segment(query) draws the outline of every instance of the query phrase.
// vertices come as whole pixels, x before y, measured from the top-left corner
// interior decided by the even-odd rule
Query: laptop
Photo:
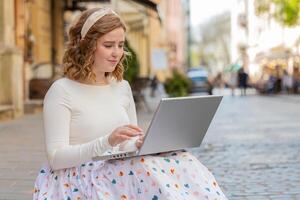
[[[99,160],[107,160],[138,156],[174,151],[190,148],[199,147],[207,131],[212,120],[223,97],[224,96],[194,96],[186,97],[166,98],[162,98],[155,112],[149,127],[146,132],[143,145],[137,151],[109,153],[105,155],[97,156],[93,158],[94,161]]]

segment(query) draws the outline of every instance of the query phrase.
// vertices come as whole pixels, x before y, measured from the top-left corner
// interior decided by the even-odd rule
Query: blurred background
[[[139,125],[146,130],[161,97],[171,97],[201,95],[225,95],[201,147],[191,150],[213,173],[229,199],[300,199],[300,95],[300,0],[227,0],[223,1],[175,0],[0,0],[0,183],[0,199],[31,199],[33,184],[39,169],[46,161],[41,114],[44,96],[53,82],[63,76],[61,66],[68,29],[74,19],[85,9],[107,6],[113,8],[123,19],[127,26],[126,49],[133,55],[126,62],[125,78],[130,82],[137,108]]]

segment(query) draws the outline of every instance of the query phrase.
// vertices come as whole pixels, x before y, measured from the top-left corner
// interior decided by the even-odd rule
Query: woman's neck
[[[96,75],[96,78],[94,84],[99,85],[97,84],[104,85],[108,84],[108,80],[107,77],[103,76],[105,75],[101,76],[101,77]]]
[[[81,81],[82,82],[87,84],[96,85],[105,85],[109,84],[109,82],[107,78],[108,77],[105,77],[104,73],[102,74],[96,74],[96,76],[95,80],[90,80],[92,79]]]

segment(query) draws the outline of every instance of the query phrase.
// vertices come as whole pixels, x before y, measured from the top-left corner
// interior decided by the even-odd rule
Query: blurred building
[[[186,14],[188,5],[186,0],[171,0],[167,1],[155,0],[149,1],[116,0],[103,3],[100,6],[111,6],[121,15],[129,29],[127,34],[129,42],[138,55],[139,61],[141,66],[139,75],[145,77],[156,74],[160,80],[164,80],[172,68],[177,68],[181,69],[186,66],[187,38],[187,19]],[[97,4],[93,4],[92,7]]]
[[[232,62],[238,62],[243,65],[255,81],[261,76],[264,71],[271,73],[276,70],[276,66],[280,66],[281,70],[285,69],[292,74],[295,66],[295,62],[299,62],[297,55],[299,56],[300,27],[298,26],[291,28],[284,27],[271,18],[258,17],[255,13],[255,6],[254,1],[246,0],[233,0],[233,4],[231,16],[231,48]]]
[[[168,58],[168,68],[178,68],[184,70],[187,66],[187,59],[186,61],[188,50],[187,51],[188,23],[188,12],[189,6],[188,1],[177,0],[173,0],[165,1],[161,0],[159,6],[159,10],[161,14],[162,21],[162,25],[161,34],[156,36],[156,41],[154,44],[153,48],[161,48],[165,50],[167,54]],[[155,68],[155,66],[152,67]]]
[[[212,17],[208,21],[200,26],[200,40],[197,46],[199,53],[200,62],[195,66],[207,67],[211,75],[215,75],[223,71],[226,67],[230,65],[231,61],[230,52],[230,41],[231,37],[230,30],[230,22],[231,24],[230,16],[230,12],[225,12]]]
[[[32,0],[10,0],[8,1],[0,1],[0,85],[0,114],[7,113],[12,116],[18,116],[24,113],[25,105],[30,105],[36,103],[32,99],[33,95],[36,97],[40,95],[32,92],[32,88],[36,87],[40,90],[46,90],[52,82],[55,75],[59,75],[60,66],[64,50],[64,44],[67,38],[66,29],[75,15],[88,8],[95,7],[107,6],[111,7],[121,15],[125,22],[128,28],[127,37],[131,45],[136,52],[140,63],[140,76],[145,77],[157,74],[162,81],[172,67],[183,68],[186,64],[186,39],[187,3],[183,0],[172,0],[168,1],[152,0],[43,0],[36,1]]]
[[[0,114],[5,114],[12,117],[21,116],[24,112],[25,104],[36,103],[33,101],[29,102],[29,81],[34,78],[47,79],[51,78],[53,73],[54,65],[60,61],[64,50],[64,34],[63,13],[64,9],[63,5],[63,1],[57,0],[48,1],[48,0],[33,1],[15,0],[0,1],[0,43],[1,47],[0,58]]]

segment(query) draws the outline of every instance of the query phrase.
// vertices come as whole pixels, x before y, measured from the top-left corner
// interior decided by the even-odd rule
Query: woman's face
[[[124,52],[123,48],[125,40],[125,33],[124,29],[121,27],[115,29],[99,38],[98,38],[96,46],[95,57],[94,63],[92,67],[93,71],[97,74],[98,73],[113,72],[115,68],[120,60]]]

